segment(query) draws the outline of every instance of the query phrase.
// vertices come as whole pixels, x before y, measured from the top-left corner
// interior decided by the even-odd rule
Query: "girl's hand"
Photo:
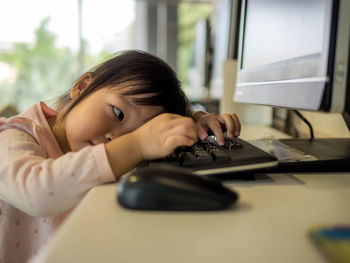
[[[145,160],[149,160],[164,157],[172,153],[178,146],[192,146],[198,139],[197,127],[192,118],[184,117],[174,114],[164,113],[154,118],[133,132],[133,136],[138,141],[142,155]]]
[[[117,180],[124,174],[137,166],[141,162],[145,160],[150,160],[164,157],[172,153],[178,146],[192,146],[198,139],[197,126],[192,118],[184,117],[178,115],[165,113],[159,115],[146,123],[134,131],[123,135],[105,144],[106,153],[113,172]]]
[[[241,128],[240,122],[236,114],[232,113],[233,114],[223,114],[219,115],[215,114],[210,114],[202,111],[198,111],[193,114],[193,118],[196,123],[198,131],[198,135],[201,140],[205,140],[208,136],[208,131],[211,130],[215,135],[219,145],[224,145],[224,137],[223,132],[221,127],[223,124],[226,128],[227,136],[231,138],[239,137]]]

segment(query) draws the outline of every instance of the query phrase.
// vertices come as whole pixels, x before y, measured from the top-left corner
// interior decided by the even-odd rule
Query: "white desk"
[[[337,174],[301,174],[297,175],[277,174],[262,176],[255,181],[230,181],[225,184],[239,192],[240,198],[236,206],[229,210],[212,212],[156,212],[134,211],[122,209],[116,201],[116,184],[104,185],[92,189],[55,235],[50,243],[43,249],[34,262],[85,262],[150,262],[154,263],[191,262],[221,262],[285,262],[327,262],[308,236],[308,228],[314,224],[350,224],[350,174]]]

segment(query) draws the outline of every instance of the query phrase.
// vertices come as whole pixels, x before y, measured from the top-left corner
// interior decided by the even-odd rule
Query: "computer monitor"
[[[350,130],[349,106],[350,98],[349,66],[350,0],[242,0],[238,60],[237,82],[233,101],[265,105],[281,108],[300,110],[342,113],[347,126]],[[298,170],[303,171],[350,171],[350,140],[346,138],[319,138],[315,139],[311,138],[280,140],[285,144],[304,153],[312,158],[306,161],[297,160],[289,162],[280,162],[279,168],[283,171],[293,172]],[[272,150],[275,155],[279,151]]]
[[[332,112],[342,112],[345,120],[350,128],[349,113],[350,92],[349,75],[349,63],[350,1],[345,0],[242,0],[238,59],[239,65],[234,101],[266,105],[301,110]]]

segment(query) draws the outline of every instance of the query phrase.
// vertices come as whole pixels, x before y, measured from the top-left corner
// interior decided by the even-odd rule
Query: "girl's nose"
[[[120,129],[114,129],[109,131],[105,134],[104,139],[105,137],[105,143],[109,142],[116,138],[121,136],[127,133],[127,132]]]
[[[105,136],[106,143],[112,141],[113,139],[113,135],[111,133],[107,133]]]

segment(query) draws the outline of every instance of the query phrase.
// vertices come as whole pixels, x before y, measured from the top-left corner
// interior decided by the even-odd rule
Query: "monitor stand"
[[[280,160],[278,168],[274,172],[350,172],[350,138],[324,138],[309,140],[311,139],[302,139],[298,138],[296,139],[282,139],[278,141],[283,145],[286,145],[301,152],[305,153],[307,158],[304,161],[302,158],[294,160]]]

